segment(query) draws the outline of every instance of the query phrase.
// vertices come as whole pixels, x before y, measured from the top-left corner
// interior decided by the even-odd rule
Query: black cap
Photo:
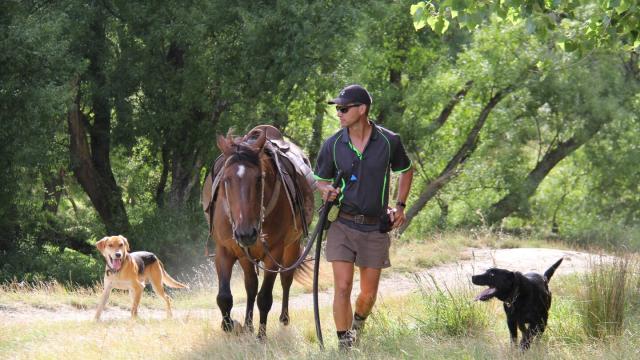
[[[346,87],[341,90],[338,97],[328,102],[329,104],[344,105],[342,106],[356,103],[360,104],[371,105],[372,99],[370,95],[367,90],[363,87],[357,84],[353,84]]]

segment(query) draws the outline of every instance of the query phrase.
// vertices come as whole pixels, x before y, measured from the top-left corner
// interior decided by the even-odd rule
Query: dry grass
[[[330,306],[320,309],[326,348],[324,352],[318,349],[311,307],[291,310],[292,323],[288,328],[278,324],[279,308],[275,307],[270,312],[267,341],[261,342],[250,335],[229,335],[222,332],[215,300],[217,286],[212,276],[204,272],[188,281],[193,289],[189,291],[172,291],[177,318],[164,321],[162,312],[164,305],[155,295],[144,294],[140,320],[130,320],[126,314],[130,305],[128,296],[121,292],[113,292],[110,303],[112,308],[119,309],[124,315],[97,323],[90,320],[101,286],[90,288],[67,288],[55,283],[28,286],[17,283],[0,286],[0,359],[96,359],[100,358],[121,359],[151,358],[156,359],[262,359],[266,358],[293,359],[305,358],[332,359],[346,355],[338,353]],[[533,359],[547,358],[568,359],[582,358],[631,359],[640,358],[640,302],[629,295],[640,296],[640,278],[637,267],[631,267],[626,282],[630,300],[625,304],[626,318],[618,335],[611,335],[604,339],[594,339],[585,329],[581,316],[582,292],[585,288],[584,277],[578,275],[553,278],[552,289],[554,296],[548,328],[540,342],[523,356],[510,346],[503,310],[499,302],[471,303],[473,293],[466,289],[415,294],[398,298],[380,297],[373,313],[367,323],[366,333],[359,348],[348,354],[349,358],[376,359],[400,358]],[[514,240],[507,236],[493,238],[484,233],[471,234],[463,232],[406,245],[394,244],[394,269],[409,271],[431,261],[448,262],[450,258],[456,259],[461,249],[471,246],[510,244]],[[22,306],[32,309],[34,317],[27,321],[6,321],[1,317]],[[243,303],[244,291],[240,271],[236,269],[233,283],[234,303]],[[453,325],[470,331],[454,331],[438,327],[444,315],[460,321]],[[70,319],[54,318],[53,313],[62,310],[81,312],[86,315]],[[294,294],[306,291],[303,287],[294,284]],[[275,298],[280,296],[281,290],[277,284]],[[469,324],[468,319],[480,319]],[[325,287],[332,282],[326,278]],[[524,242],[527,247],[535,244]]]

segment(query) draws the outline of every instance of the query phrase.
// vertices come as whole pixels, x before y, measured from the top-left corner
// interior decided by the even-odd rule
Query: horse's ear
[[[220,149],[222,153],[227,153],[230,147],[230,143],[228,139],[221,135],[220,134],[217,138],[217,145],[219,149]]]
[[[265,144],[266,140],[266,131],[259,130],[260,133],[254,143],[251,144],[251,147],[255,150],[259,151],[262,150]]]

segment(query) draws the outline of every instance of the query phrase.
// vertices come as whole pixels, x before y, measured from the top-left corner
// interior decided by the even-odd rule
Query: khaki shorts
[[[336,221],[331,224],[327,234],[326,255],[327,261],[342,261],[354,263],[356,266],[383,269],[391,266],[389,258],[390,238],[388,233],[380,233],[379,231],[365,232],[359,231],[344,224],[339,221]]]

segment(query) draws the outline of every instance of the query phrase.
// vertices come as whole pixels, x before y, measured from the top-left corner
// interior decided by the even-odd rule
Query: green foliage
[[[410,12],[414,20],[414,27],[418,30],[428,25],[435,33],[444,33],[452,26],[463,28],[473,31],[489,22],[523,24],[528,32],[544,38],[551,37],[551,33],[556,33],[555,40],[556,46],[564,51],[587,50],[594,48],[612,46],[622,46],[628,50],[640,50],[640,33],[637,26],[640,19],[640,6],[633,0],[609,1],[590,1],[582,0],[560,1],[486,1],[442,0],[440,1],[421,1],[411,6]]]
[[[14,281],[31,283],[44,282],[55,280],[70,284],[89,286],[101,279],[104,267],[103,261],[89,255],[83,254],[68,248],[61,249],[57,247],[48,245],[41,247],[37,246],[34,238],[25,238],[17,243],[17,249],[8,255],[0,254],[0,262],[2,266],[0,273],[0,282],[4,283]]]

